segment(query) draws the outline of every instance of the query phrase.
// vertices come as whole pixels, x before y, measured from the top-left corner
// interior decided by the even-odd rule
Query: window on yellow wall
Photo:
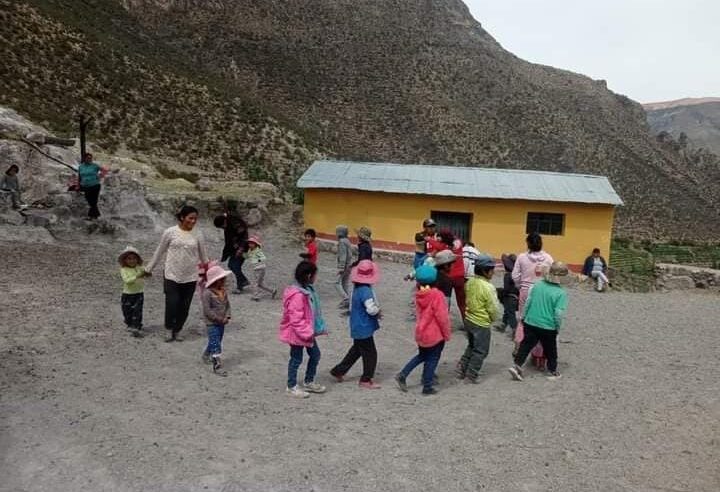
[[[533,212],[529,212],[527,218],[526,233],[536,232],[542,235],[555,235],[560,236],[564,234],[564,230],[565,214]]]

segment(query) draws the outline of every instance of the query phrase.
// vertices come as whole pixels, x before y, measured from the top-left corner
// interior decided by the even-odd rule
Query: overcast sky
[[[465,0],[474,16],[501,45],[523,59],[582,73],[596,79],[606,79],[610,89],[644,103],[690,97],[720,96],[720,0]]]

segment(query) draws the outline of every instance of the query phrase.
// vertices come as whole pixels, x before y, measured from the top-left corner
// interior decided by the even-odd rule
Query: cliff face
[[[338,157],[425,163],[448,163],[606,174],[628,205],[619,210],[618,232],[631,236],[720,237],[717,190],[709,183],[706,169],[701,173],[658,144],[648,131],[642,106],[607,90],[605,83],[559,69],[526,63],[505,50],[471,16],[461,1],[299,0],[291,2],[243,0],[123,0],[113,5],[122,10],[106,20],[103,30],[135,40],[123,48],[137,54],[139,44],[148,66],[195,80],[201,79],[217,99],[253,104],[261,117],[274,116],[275,127],[304,137],[288,148],[321,148]],[[276,175],[291,176],[304,166],[289,152],[286,161],[265,160]],[[231,137],[221,124],[209,128],[207,134],[223,149]],[[214,160],[231,168],[245,166],[245,154],[229,159],[226,152]],[[46,5],[62,3],[50,0],[36,3],[50,20],[58,17]],[[169,104],[185,109],[186,104],[180,95]],[[204,146],[203,153],[212,162],[213,146]],[[158,150],[170,145],[153,142]],[[240,111],[238,124],[246,120]],[[77,32],[89,30],[78,24]]]
[[[693,147],[706,149],[720,156],[720,98],[705,98],[697,100],[682,100],[675,103],[659,103],[646,105],[648,122],[654,133],[668,132],[676,139],[680,138],[680,134],[684,132]]]

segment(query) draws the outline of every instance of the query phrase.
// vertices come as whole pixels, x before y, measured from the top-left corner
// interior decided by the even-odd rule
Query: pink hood
[[[309,347],[314,344],[314,318],[310,301],[309,295],[305,293],[296,286],[288,286],[283,293],[283,313],[279,329],[278,337],[281,341],[290,345],[296,345]]]
[[[549,268],[554,261],[551,255],[544,251],[537,252],[527,252],[519,255],[512,272],[512,277],[516,285],[523,289],[529,289],[538,279],[542,278],[544,268]]]
[[[449,312],[446,298],[442,292],[435,288],[429,289],[421,289],[416,292],[416,328],[415,333],[416,343],[421,347],[431,347],[436,345],[442,341],[449,341],[451,336]]]

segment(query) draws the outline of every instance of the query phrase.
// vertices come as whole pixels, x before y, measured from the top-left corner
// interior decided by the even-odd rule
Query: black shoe
[[[394,378],[399,388],[402,392],[407,392],[408,388],[407,387],[406,381],[406,377],[399,373]]]
[[[423,389],[422,394],[424,396],[429,396],[437,394],[438,392],[439,391],[434,388],[429,388],[431,389]]]
[[[212,363],[213,365],[213,373],[219,376],[227,376],[227,372],[226,371],[222,369],[222,363],[220,357],[213,357]]]

